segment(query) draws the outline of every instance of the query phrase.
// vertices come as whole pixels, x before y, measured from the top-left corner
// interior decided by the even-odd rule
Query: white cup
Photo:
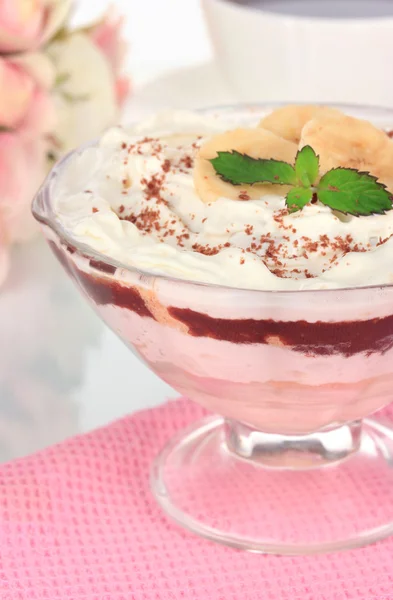
[[[344,102],[363,104],[393,106],[393,1],[390,10],[390,16],[381,16],[389,3],[385,0],[369,0],[368,12],[379,16],[344,18],[326,18],[315,16],[293,15],[274,12],[274,2],[269,1],[270,12],[237,0],[202,0],[207,22],[219,64],[238,99],[245,102],[266,101]],[[327,9],[330,0],[323,0]]]

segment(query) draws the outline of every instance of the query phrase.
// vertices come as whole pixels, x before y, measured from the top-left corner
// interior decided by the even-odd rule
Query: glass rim
[[[135,274],[142,278],[152,278],[185,285],[189,285],[231,292],[240,292],[256,294],[292,295],[305,294],[333,294],[375,289],[380,290],[393,287],[393,283],[377,284],[360,286],[306,289],[261,289],[231,286],[188,279],[157,273],[125,264],[96,250],[89,245],[79,241],[68,231],[57,217],[54,211],[50,191],[54,181],[63,167],[74,156],[86,148],[95,146],[100,138],[95,138],[70,151],[56,162],[33,198],[31,208],[34,218],[40,223],[48,227],[67,246],[71,246],[84,257],[103,264]],[[230,111],[234,109],[251,110],[266,110],[273,109],[288,105],[288,102],[276,101],[278,102],[262,102],[215,105],[198,109],[189,109],[197,112],[206,113],[217,111]],[[298,102],[294,101],[290,104],[304,105],[313,104],[324,105],[344,110],[374,111],[391,116],[393,125],[393,108],[383,106],[348,103],[326,102],[328,103]]]

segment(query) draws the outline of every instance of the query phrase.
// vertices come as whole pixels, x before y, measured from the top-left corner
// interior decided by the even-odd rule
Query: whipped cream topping
[[[128,266],[152,273],[195,281],[249,289],[271,290],[340,288],[393,283],[393,210],[381,215],[362,217],[343,216],[318,203],[305,206],[302,211],[288,215],[284,196],[277,194],[251,199],[239,192],[239,201],[223,197],[214,202],[204,204],[195,191],[193,176],[194,159],[201,145],[215,134],[234,127],[227,114],[201,113],[178,111],[158,115],[132,129],[113,128],[103,135],[97,145],[83,149],[71,156],[59,171],[52,190],[56,217],[75,240]],[[238,126],[255,127],[261,115],[250,113],[246,122],[235,121]]]

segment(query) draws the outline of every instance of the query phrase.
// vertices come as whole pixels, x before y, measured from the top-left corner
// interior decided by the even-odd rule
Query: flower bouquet
[[[129,90],[129,80],[121,74],[121,70],[126,47],[121,38],[122,20],[111,13],[89,28],[73,29],[68,25],[73,4],[71,0],[3,0],[0,4],[0,258],[0,283],[6,278],[9,265],[9,248],[11,244],[29,239],[36,229],[30,214],[30,204],[33,196],[53,162],[73,147],[98,134],[117,120],[120,108]]]

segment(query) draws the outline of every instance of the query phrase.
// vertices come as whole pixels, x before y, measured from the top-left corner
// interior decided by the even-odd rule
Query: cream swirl
[[[376,284],[393,283],[393,264],[391,258],[393,247],[393,212],[365,217],[344,217],[317,203],[306,206],[301,212],[287,214],[284,196],[272,195],[249,199],[239,191],[240,201],[222,197],[211,203],[202,202],[194,187],[193,175],[194,159],[201,145],[213,135],[234,126],[220,116],[181,111],[160,115],[133,129],[113,128],[104,134],[97,145],[81,150],[72,156],[60,173],[54,185],[55,207],[57,217],[77,242],[81,242],[125,265],[153,273],[184,279],[250,289],[307,289],[351,287]],[[251,116],[247,126],[254,126],[259,119]]]

